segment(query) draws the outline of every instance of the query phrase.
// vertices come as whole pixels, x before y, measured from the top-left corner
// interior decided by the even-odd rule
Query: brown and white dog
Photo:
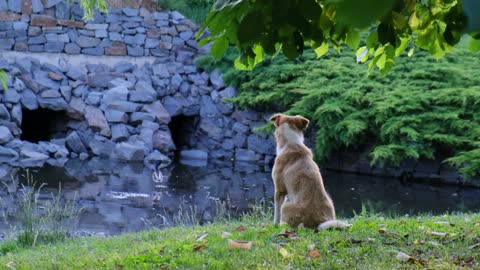
[[[269,119],[273,121],[276,128],[275,133],[275,137],[277,144],[277,155],[273,169],[272,176],[275,188],[274,203],[275,210],[274,217],[274,224],[285,223],[291,226],[296,227],[302,224],[306,227],[322,229],[334,228],[343,228],[351,226],[344,222],[336,221],[334,206],[332,201],[325,189],[319,168],[313,160],[313,156],[311,150],[305,146],[303,132],[309,124],[309,120],[301,116],[289,116],[282,114],[276,114]],[[287,195],[288,201],[284,202]]]

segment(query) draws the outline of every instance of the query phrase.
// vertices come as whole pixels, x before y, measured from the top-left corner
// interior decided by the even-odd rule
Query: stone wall
[[[254,133],[253,128],[261,125],[267,120],[262,114],[238,109],[222,100],[235,95],[235,89],[225,86],[218,71],[209,74],[197,68],[193,60],[202,53],[193,37],[198,27],[177,12],[149,12],[143,9],[111,9],[108,15],[96,13],[94,22],[85,24],[80,20],[83,15],[77,3],[72,6],[56,0],[38,1],[32,0],[30,9],[22,9],[8,1],[8,10],[0,13],[0,45],[4,50],[0,65],[10,76],[8,80],[8,90],[0,93],[0,160],[24,165],[50,163],[61,164],[71,157],[86,159],[93,156],[107,157],[122,160],[166,165],[170,163],[175,150],[183,150],[180,155],[185,159],[198,160],[215,159],[244,162],[272,163],[275,143],[267,135]],[[30,142],[22,140],[22,125],[25,110],[35,110],[39,108],[64,113],[66,118],[57,130],[61,132],[48,141]],[[182,145],[175,145],[170,128],[177,115],[190,119],[191,125]],[[99,55],[80,63],[78,59],[72,61],[75,52],[81,55]],[[147,59],[140,65],[131,64],[137,59]],[[0,9],[5,9],[0,0]],[[59,58],[57,62],[50,59]]]
[[[83,11],[78,3],[69,4],[61,0],[49,0],[45,1],[37,0],[0,0],[0,49],[20,51],[94,55],[106,55],[155,56],[161,57],[166,56],[172,51],[184,46],[195,49],[198,47],[192,38],[198,27],[178,12],[150,12],[145,9],[134,9],[130,8],[116,9],[111,9],[108,16],[95,12],[94,20],[86,23],[82,21]],[[30,5],[30,9],[21,8]]]

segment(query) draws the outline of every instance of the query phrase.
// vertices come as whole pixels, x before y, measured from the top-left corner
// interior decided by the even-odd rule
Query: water
[[[232,215],[248,211],[255,202],[263,201],[271,205],[274,190],[269,169],[248,164],[210,164],[205,167],[193,167],[177,163],[173,166],[161,170],[161,180],[151,174],[158,172],[141,164],[123,164],[97,159],[89,161],[71,160],[62,167],[46,166],[28,169],[37,181],[45,184],[40,197],[44,201],[49,200],[51,192],[57,192],[60,183],[63,196],[68,199],[76,198],[82,210],[76,230],[110,235],[146,229],[152,226],[161,226],[170,225],[178,221],[178,212],[187,212],[194,216],[200,223],[211,221],[217,212],[218,201],[222,201]],[[322,170],[326,188],[333,199],[338,216],[349,217],[362,211],[362,206],[369,210],[390,215],[398,215],[424,213],[441,214],[454,211],[468,212],[480,210],[480,189],[449,186],[434,186],[418,183],[403,183],[395,179],[355,175]],[[22,168],[9,168],[13,181],[8,184],[13,191],[25,182],[26,169]],[[8,225],[2,222],[0,228],[5,229]],[[1,196],[5,197],[7,192],[1,191]]]

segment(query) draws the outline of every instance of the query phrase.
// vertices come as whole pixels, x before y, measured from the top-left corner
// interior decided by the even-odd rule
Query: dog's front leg
[[[278,224],[280,223],[281,215],[281,207],[285,199],[285,195],[287,195],[283,192],[277,191],[275,192],[274,201],[274,224]]]

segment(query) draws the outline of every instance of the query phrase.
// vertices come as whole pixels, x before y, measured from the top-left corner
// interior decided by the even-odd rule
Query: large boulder
[[[72,152],[77,153],[87,152],[87,150],[85,146],[77,132],[73,131],[75,132],[71,132],[66,138],[66,145]]]
[[[144,159],[144,155],[145,155],[143,146],[139,144],[135,144],[130,142],[122,142],[115,145],[114,154],[113,158],[116,159],[124,161],[143,161]]]
[[[4,126],[0,126],[0,144],[3,144],[8,142],[12,140],[13,138],[13,136],[11,132],[8,128]]]
[[[87,106],[85,109],[85,117],[90,127],[95,131],[99,131],[101,135],[109,137],[112,133],[109,125],[102,111],[99,109],[95,107],[91,106]]]

